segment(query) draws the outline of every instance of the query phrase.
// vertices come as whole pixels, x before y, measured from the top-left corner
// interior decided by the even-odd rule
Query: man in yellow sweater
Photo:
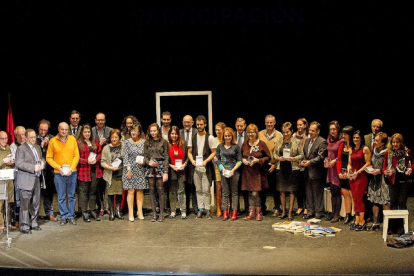
[[[46,160],[54,170],[54,181],[58,197],[58,204],[60,216],[60,225],[62,226],[67,224],[68,222],[76,226],[75,213],[76,198],[75,195],[76,191],[77,175],[76,167],[79,161],[79,152],[76,139],[73,135],[68,135],[69,127],[67,123],[61,122],[58,128],[58,134],[50,140],[46,156]],[[68,199],[68,207],[66,203],[66,196]]]

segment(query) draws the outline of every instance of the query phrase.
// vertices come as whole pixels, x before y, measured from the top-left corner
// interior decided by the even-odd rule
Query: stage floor
[[[191,213],[186,221],[177,216],[175,219],[166,218],[164,222],[151,223],[149,214],[142,220],[128,221],[126,215],[125,220],[108,221],[108,215],[104,216],[102,221],[86,223],[78,219],[78,225],[59,226],[58,222],[39,220],[42,231],[35,231],[30,235],[24,235],[15,230],[10,231],[9,235],[12,239],[11,247],[7,249],[5,243],[0,243],[0,271],[2,275],[72,275],[76,274],[99,275],[129,275],[152,274],[172,275],[195,274],[226,275],[326,274],[414,274],[414,246],[399,249],[388,247],[382,238],[382,231],[351,231],[341,222],[334,224],[322,220],[321,226],[333,226],[343,229],[333,237],[310,238],[301,234],[294,234],[273,230],[272,225],[280,220],[271,216],[269,211],[262,221],[243,221],[244,214],[236,221],[223,221],[215,215],[211,221],[205,218],[197,219]],[[414,230],[414,198],[410,197],[408,202],[410,214],[409,230]],[[0,241],[5,242],[6,233],[0,233]],[[272,205],[272,199],[268,196],[268,206]],[[273,249],[264,249],[265,246],[276,247]],[[299,217],[295,218],[299,221],[304,221]]]

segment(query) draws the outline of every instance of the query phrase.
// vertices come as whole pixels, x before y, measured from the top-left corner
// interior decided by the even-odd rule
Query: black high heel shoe
[[[283,219],[287,218],[287,215],[285,214],[283,214],[279,216],[279,219]]]
[[[304,211],[304,210],[302,207],[300,212],[296,211],[295,214],[295,216],[297,216],[301,215]]]
[[[380,225],[375,223],[373,223],[371,227],[366,230],[372,231],[375,231],[380,229]]]
[[[362,225],[358,225],[360,224],[356,225],[355,230],[356,231],[362,231],[367,229],[367,224],[366,222]]]

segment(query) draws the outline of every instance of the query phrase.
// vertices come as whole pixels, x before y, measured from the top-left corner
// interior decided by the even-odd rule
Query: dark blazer
[[[36,178],[35,171],[36,160],[33,152],[30,147],[28,143],[24,143],[18,147],[16,154],[15,164],[17,171],[17,176],[15,182],[15,186],[22,190],[32,190],[34,186]],[[36,149],[38,156],[42,161],[42,162],[46,163],[45,159],[42,157],[42,153],[41,149],[39,145],[35,144],[34,146]],[[41,179],[43,176],[43,172],[41,171]],[[42,179],[41,182],[45,184],[44,179]]]
[[[77,128],[77,130],[75,136],[76,140],[79,139],[80,136],[82,132],[82,126],[79,124]],[[68,133],[69,135],[73,135],[72,131],[72,127],[69,122],[68,126],[69,124],[69,129]]]
[[[324,168],[324,160],[327,155],[327,143],[326,139],[325,139],[320,136],[318,136],[312,146],[309,153],[308,152],[309,144],[312,138],[307,138],[305,141],[303,150],[304,156],[304,160],[310,161],[309,165],[306,169],[307,174],[310,179],[321,179],[325,177],[326,173],[326,168]]]

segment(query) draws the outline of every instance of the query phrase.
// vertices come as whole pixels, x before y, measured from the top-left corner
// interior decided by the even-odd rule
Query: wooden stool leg
[[[385,242],[387,238],[388,224],[389,219],[388,216],[384,216],[383,223],[383,238]]]
[[[404,230],[405,230],[404,234],[407,233],[408,233],[408,216],[405,216],[404,219]]]

